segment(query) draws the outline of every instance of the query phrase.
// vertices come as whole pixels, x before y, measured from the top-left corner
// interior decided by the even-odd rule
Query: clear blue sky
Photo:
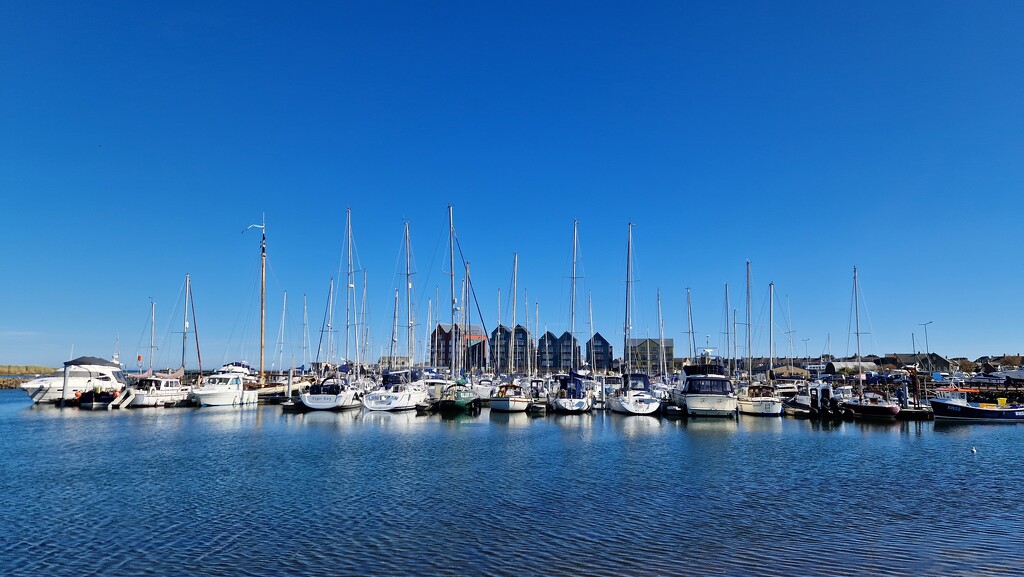
[[[907,352],[915,335],[922,352],[926,321],[930,349],[950,357],[1023,352],[1020,253],[1024,179],[1024,4],[1017,2],[442,2],[438,3],[56,2],[6,1],[0,7],[0,264],[0,363],[57,365],[74,354],[110,356],[119,337],[122,359],[148,354],[150,298],[157,303],[157,365],[177,365],[178,297],[185,273],[192,275],[205,366],[242,358],[256,363],[258,234],[240,231],[266,214],[269,238],[267,327],[272,350],[280,332],[282,292],[288,290],[285,357],[301,359],[302,295],[307,295],[310,337],[316,347],[330,278],[340,267],[346,207],[352,207],[359,268],[366,268],[375,358],[389,341],[404,219],[409,219],[414,244],[417,319],[421,324],[436,286],[446,307],[448,279],[442,265],[449,203],[489,328],[510,288],[513,252],[519,252],[519,288],[540,306],[540,323],[557,334],[568,329],[572,219],[580,221],[580,337],[589,338],[585,295],[592,294],[594,325],[621,353],[627,222],[636,223],[634,336],[657,336],[656,290],[661,289],[665,334],[686,352],[686,287],[691,289],[696,340],[723,347],[725,282],[742,321],[745,260],[753,261],[754,354],[767,355],[767,283],[776,283],[776,353],[785,356],[790,333],[795,354],[818,353],[851,354],[852,267],[861,270],[863,353]]]

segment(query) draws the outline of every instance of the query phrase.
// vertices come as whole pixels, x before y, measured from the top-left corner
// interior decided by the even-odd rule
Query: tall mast
[[[501,319],[501,290],[499,286],[497,293],[497,304],[498,308],[497,317],[497,327],[495,335],[495,342],[494,363],[493,363],[495,375],[500,375],[501,365]]]
[[[307,296],[304,292],[303,299],[303,351],[302,364],[304,371],[308,370],[308,358],[310,343],[308,328]]]
[[[588,311],[590,330],[590,338],[589,342],[591,373],[592,378],[596,367],[596,361],[594,349],[594,334],[595,334],[593,322],[592,301],[592,295],[588,290]]]
[[[448,204],[449,222],[449,247],[450,251],[449,258],[450,280],[451,304],[451,322],[450,349],[450,363],[451,379],[457,378],[456,371],[456,352],[457,348],[456,337],[456,322],[457,300],[455,294],[454,244],[453,206]]]
[[[279,356],[280,370],[283,370],[283,358],[284,348],[285,326],[287,303],[287,291],[284,291],[283,300],[279,340]]]
[[[260,356],[259,381],[261,384],[265,383],[265,369],[264,371],[265,358],[266,294],[266,242],[265,219],[262,227],[261,248],[261,299],[260,322]]]
[[[185,301],[184,306],[183,329],[181,364],[183,368],[185,365],[185,361],[187,342],[187,337],[189,325],[188,316],[189,303],[190,285],[190,275],[186,273],[185,288]]]
[[[351,208],[346,208],[346,243],[347,247],[346,306],[346,325],[345,348],[345,362],[351,362],[350,349],[350,334],[352,329],[351,316],[351,306],[354,299],[354,272],[352,258],[353,252],[352,241],[351,218]]]
[[[516,367],[515,351],[516,331],[516,317],[517,281],[518,259],[518,253],[514,253],[513,279],[512,290],[512,315],[510,341],[509,354],[509,375],[514,374]]]
[[[411,243],[408,220],[405,224],[406,279],[407,320],[408,348],[408,365],[411,370],[413,364],[415,341],[414,326],[414,316],[412,306],[412,284],[411,280],[412,276]]]
[[[861,398],[863,398],[862,364],[861,359],[860,337],[861,335],[859,321],[859,292],[857,267],[854,265],[854,298],[856,325],[856,334],[857,356],[858,373],[857,377]]]
[[[734,308],[732,311],[733,330],[732,337],[732,343],[733,357],[731,369],[731,373],[735,374],[738,362],[737,333],[737,312]]]
[[[695,336],[693,328],[692,316],[691,297],[690,287],[686,287],[687,303],[688,331],[690,338],[690,345],[691,359],[696,359],[696,349]]]
[[[533,342],[529,328],[529,304],[528,291],[524,291],[524,304],[525,318],[526,342],[526,349],[524,354],[525,362],[525,371],[528,376],[532,375],[532,361],[531,357],[534,349]]]
[[[734,351],[730,351],[730,327],[729,318],[730,314],[729,289],[728,283],[725,283],[725,308],[726,316],[725,314],[726,328],[726,355],[731,368],[731,360],[734,354]]]
[[[746,312],[747,362],[748,382],[753,383],[752,348],[752,335],[751,312],[751,265],[750,260],[746,260]]]
[[[398,339],[398,318],[399,296],[399,291],[397,288],[395,291],[394,305],[393,326],[389,353],[388,368],[390,371],[393,367],[393,363],[395,351],[395,347]]]
[[[149,360],[149,368],[151,372],[154,367],[155,343],[155,302],[151,300],[151,340]],[[187,302],[187,292],[185,296]]]
[[[659,370],[663,380],[664,381],[667,372],[665,355],[664,334],[664,329],[661,304],[660,287],[657,291],[658,319],[659,329]]]
[[[769,339],[769,354],[768,377],[769,382],[771,382],[774,365],[774,350],[773,346],[774,322],[774,282],[770,282],[769,287],[769,313],[769,329],[768,333]]]
[[[632,243],[632,231],[633,225],[630,221],[628,228],[626,269],[626,297],[625,308],[624,331],[624,344],[625,352],[624,357],[625,363],[623,374],[629,373],[631,367],[631,354],[629,344],[631,324],[630,309],[632,274],[632,263],[631,259]],[[623,380],[623,387],[627,386],[625,378]]]
[[[367,302],[366,298],[367,290],[367,271],[364,267],[362,271],[362,299],[360,304],[361,310],[357,326],[357,330],[361,323],[362,330],[356,334],[356,369],[357,375],[361,374],[362,366],[366,358],[370,339],[369,328],[367,321]],[[354,283],[353,285],[353,295],[354,293]]]
[[[196,312],[194,302],[194,296],[191,291],[190,282],[187,282],[188,288],[187,298],[189,303],[192,305],[192,323],[194,338],[196,344],[197,354],[197,360],[199,371],[199,379],[201,379],[203,368],[201,350],[198,335],[198,327],[196,317]]]
[[[576,356],[575,337],[575,315],[576,287],[577,243],[578,239],[577,230],[577,225],[578,221],[574,219],[573,224],[573,239],[572,262],[571,293],[570,342],[570,369],[574,370],[578,369]]]

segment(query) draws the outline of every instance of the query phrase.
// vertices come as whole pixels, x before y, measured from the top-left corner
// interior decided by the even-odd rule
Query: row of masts
[[[356,345],[355,368],[360,367],[367,338],[361,339],[358,330],[360,324],[365,326],[366,284],[365,269],[363,273],[362,323],[353,323],[353,312],[356,307],[351,211],[350,207],[346,212],[345,254],[346,258],[346,307],[345,360],[351,362],[353,340]],[[406,366],[412,368],[415,356],[415,322],[413,305],[411,240],[408,221],[404,223],[406,338]],[[454,225],[453,207],[449,204],[449,266],[451,305],[451,324],[454,337],[467,340],[457,327],[465,328],[467,323],[459,323],[458,312],[468,319],[469,308],[459,307],[455,291],[455,246],[457,242]],[[261,229],[260,255],[261,267],[259,379],[265,381],[266,305],[266,227],[265,222],[247,227]],[[630,347],[632,282],[632,223],[628,224],[626,278],[626,301],[624,325],[624,371],[628,372],[633,366]],[[578,220],[573,220],[572,263],[570,282],[570,334],[576,335],[577,262],[578,258]],[[516,345],[518,253],[513,253],[512,306],[512,327],[507,367],[508,372],[514,372]],[[746,361],[748,376],[752,371],[751,267],[749,259],[746,263]],[[769,377],[774,368],[774,281],[769,286]],[[334,282],[331,278],[325,324],[328,352],[333,351],[332,330]],[[452,342],[449,370],[456,376],[465,363],[463,347]],[[697,350],[693,328],[690,291],[686,288],[690,358],[696,358]],[[389,360],[393,363],[397,344],[399,299],[400,293],[396,288],[391,345]],[[186,275],[186,300],[182,347],[182,367],[186,356],[188,327],[188,301],[191,296],[189,279]],[[861,367],[859,309],[857,289],[857,271],[854,267],[854,278],[858,367]],[[664,352],[664,325],[661,306],[661,292],[658,288],[657,295],[659,349]],[[469,302],[472,290],[469,263],[464,261],[465,278],[462,294],[463,306]],[[155,354],[155,303],[151,303],[151,332],[150,367],[152,371]],[[735,371],[737,323],[735,310],[732,321],[732,351],[726,351]],[[729,286],[725,284],[726,317],[726,346],[729,347]],[[570,369],[578,371],[577,347],[571,347]],[[282,312],[281,354],[283,358],[283,329],[288,296],[285,291]],[[667,374],[667,360],[664,354],[659,354],[659,369],[662,375]],[[304,295],[303,304],[303,325],[309,325]],[[304,349],[308,350],[308,329],[304,329]],[[593,339],[592,299],[590,305],[590,327]],[[531,354],[528,349],[525,356],[528,373]],[[501,298],[499,289],[498,324],[500,328]],[[539,329],[539,303],[535,328]],[[501,359],[499,335],[497,359]],[[432,305],[428,305],[428,317],[432,314]],[[318,345],[317,360],[321,354]],[[525,302],[529,306],[528,295]]]

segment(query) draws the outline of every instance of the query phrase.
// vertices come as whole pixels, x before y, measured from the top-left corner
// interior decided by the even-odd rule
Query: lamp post
[[[926,342],[926,356],[928,360],[928,368],[929,372],[932,372],[932,364],[930,355],[930,351],[928,343],[928,335],[927,326],[931,324],[934,321],[927,321],[929,322],[919,324],[924,327]]]

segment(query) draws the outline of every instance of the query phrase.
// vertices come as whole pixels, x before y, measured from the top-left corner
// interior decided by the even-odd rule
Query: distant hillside
[[[41,366],[11,365],[0,365],[0,375],[25,375],[48,374],[52,373],[55,369]]]

